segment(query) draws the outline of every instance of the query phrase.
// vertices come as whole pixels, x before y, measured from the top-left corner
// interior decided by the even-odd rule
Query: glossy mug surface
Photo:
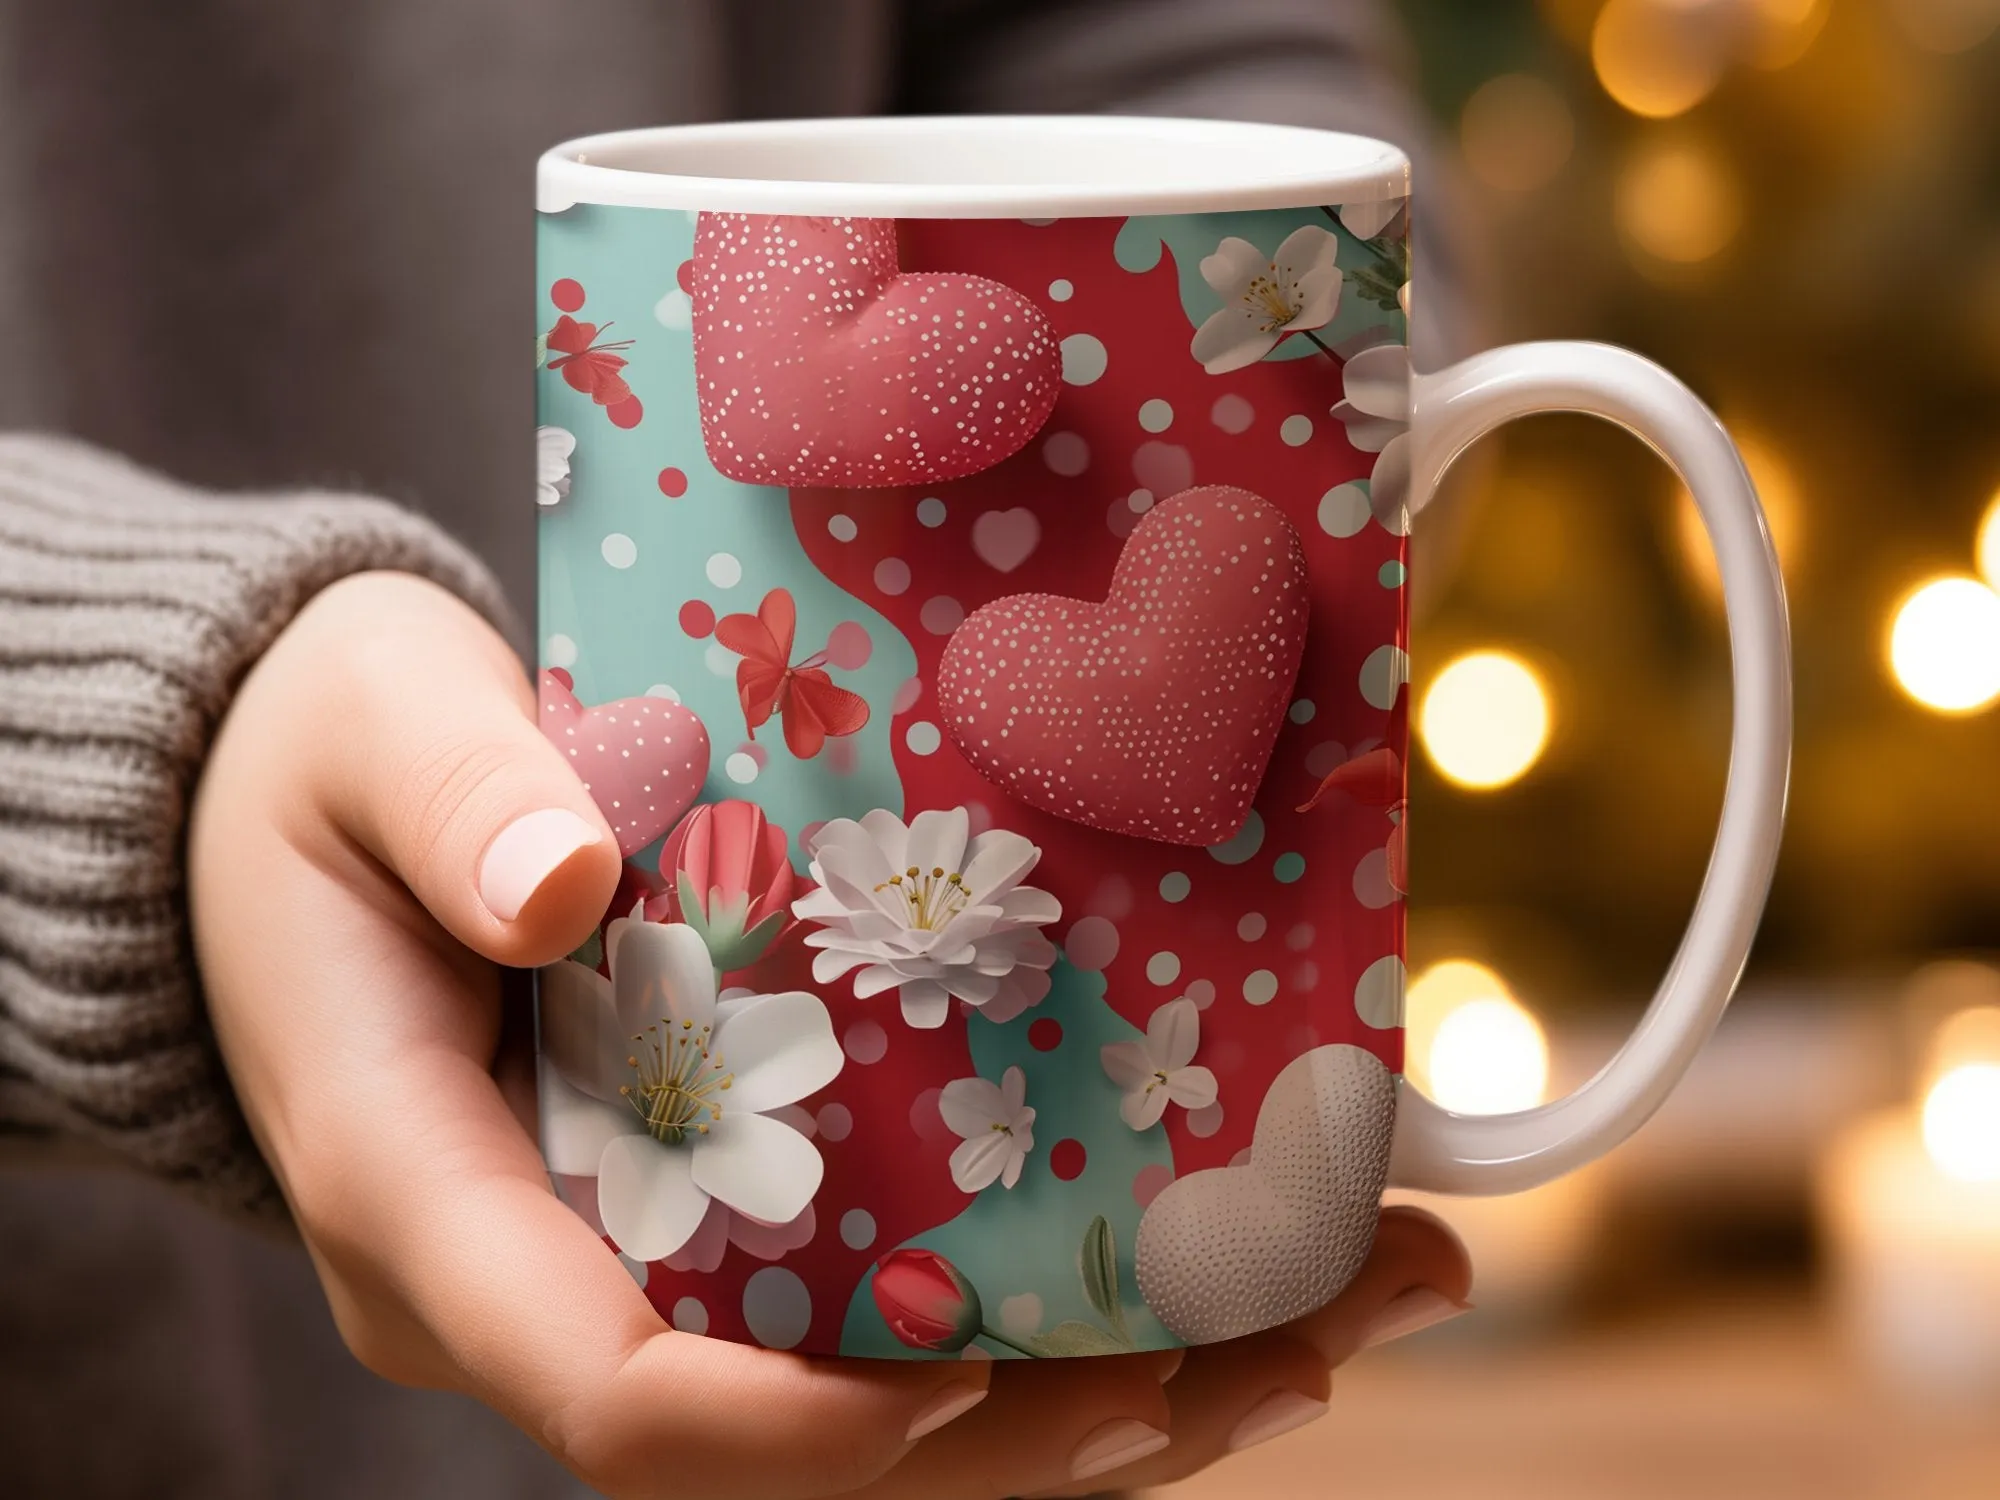
[[[1392,148],[1343,136],[1186,122],[911,121],[676,129],[572,143],[543,159],[536,285],[542,727],[587,783],[618,838],[627,876],[596,937],[539,977],[542,1142],[558,1191],[615,1248],[674,1327],[773,1347],[876,1357],[1083,1356],[1227,1339],[1302,1315],[1336,1295],[1365,1258],[1394,1153],[1412,1185],[1485,1187],[1449,1116],[1399,1095],[1404,948],[1407,532],[1427,484],[1411,433],[1407,166]],[[1543,1177],[1603,1148],[1644,1113],[1627,1098],[1620,1121],[1545,1131]],[[1221,172],[1246,144],[1291,157],[1290,176],[1243,186]],[[1734,969],[1690,1010],[1693,1045],[1725,999]]]

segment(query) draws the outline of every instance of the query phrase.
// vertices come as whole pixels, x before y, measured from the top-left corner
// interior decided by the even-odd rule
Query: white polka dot
[[[1108,353],[1102,341],[1089,333],[1077,333],[1064,338],[1061,343],[1062,378],[1068,384],[1082,386],[1092,384],[1103,376],[1108,366]]]
[[[1138,411],[1139,425],[1148,432],[1158,433],[1170,427],[1174,419],[1174,412],[1170,403],[1160,398],[1151,398],[1142,403]]]
[[[1165,950],[1154,953],[1148,960],[1145,971],[1149,981],[1158,987],[1172,984],[1179,976],[1181,969],[1181,961],[1175,953]]]
[[[1042,452],[1045,465],[1057,474],[1066,477],[1077,477],[1088,469],[1090,461],[1089,446],[1085,439],[1077,433],[1065,431],[1050,435],[1043,445]]]
[[[718,642],[710,642],[704,650],[704,662],[710,672],[719,677],[733,678],[741,658]]]
[[[651,1278],[648,1264],[619,1251],[618,1260],[637,1285],[643,1289]]]
[[[725,772],[730,780],[740,785],[746,785],[756,780],[759,773],[758,763],[749,753],[739,751],[731,754],[726,758],[724,765]]]
[[[835,514],[829,518],[827,525],[828,532],[836,540],[844,543],[853,541],[858,533],[857,523],[850,517],[844,514]]]
[[[878,1227],[873,1216],[865,1209],[855,1208],[843,1214],[839,1223],[839,1232],[842,1242],[851,1249],[859,1250],[868,1248],[875,1241]]]
[[[948,512],[945,502],[935,495],[921,499],[916,508],[916,514],[920,523],[928,528],[935,528],[941,525],[947,517]]]
[[[1241,830],[1229,840],[1210,847],[1208,851],[1212,858],[1225,865],[1237,865],[1245,863],[1257,853],[1262,844],[1264,836],[1264,825],[1260,815],[1252,809]]]
[[[1402,1025],[1405,968],[1400,957],[1390,955],[1377,960],[1368,966],[1357,981],[1354,993],[1355,1010],[1362,1022],[1375,1029],[1390,1029]]]
[[[918,721],[911,724],[906,732],[905,739],[907,748],[913,753],[920,756],[929,756],[940,748],[942,741],[941,733],[937,725],[928,721]]]
[[[1155,494],[1150,490],[1142,487],[1131,491],[1126,500],[1126,506],[1136,515],[1143,514],[1150,510],[1156,502]]]
[[[754,1273],[746,1284],[743,1295],[743,1315],[750,1332],[757,1342],[768,1348],[789,1349],[797,1345],[809,1330],[812,1313],[811,1294],[796,1272],[782,1266],[768,1266]]]
[[[1057,278],[1048,285],[1048,295],[1051,300],[1057,302],[1067,302],[1074,294],[1074,286],[1069,280],[1062,278]]]
[[[1309,441],[1313,433],[1313,421],[1308,415],[1296,413],[1285,418],[1280,426],[1280,436],[1283,442],[1290,446],[1298,447]]]
[[[705,1335],[709,1326],[709,1316],[705,1305],[698,1299],[692,1296],[683,1296],[674,1303],[668,1320],[675,1330],[696,1335]]]
[[[1355,868],[1352,885],[1356,899],[1363,906],[1371,910],[1380,910],[1393,904],[1399,898],[1388,880],[1388,864],[1386,848],[1377,848],[1364,855]]]
[[[631,567],[636,561],[638,553],[636,543],[629,535],[614,532],[606,535],[602,541],[600,549],[604,561],[613,568],[624,569]]]
[[[1386,711],[1393,707],[1399,690],[1409,679],[1409,657],[1405,651],[1393,645],[1377,647],[1365,660],[1359,675],[1360,690],[1365,701],[1373,707]]]
[[[1222,1105],[1218,1102],[1201,1109],[1189,1111],[1187,1117],[1187,1127],[1192,1134],[1200,1138],[1210,1138],[1220,1130],[1224,1117]]]
[[[1316,706],[1310,699],[1300,699],[1293,702],[1288,712],[1288,716],[1293,723],[1303,725],[1312,721],[1316,714]]]
[[[680,694],[672,685],[664,683],[655,683],[648,688],[644,696],[661,699],[675,703],[681,702]]]
[[[1211,409],[1211,420],[1221,430],[1232,435],[1240,434],[1248,429],[1254,421],[1254,409],[1249,401],[1239,395],[1225,394],[1217,399]]]
[[[1175,871],[1164,875],[1159,884],[1159,893],[1162,899],[1170,903],[1177,903],[1185,899],[1191,891],[1191,879],[1186,873]]]
[[[1192,981],[1185,987],[1184,994],[1200,1009],[1207,1009],[1215,1000],[1215,988],[1212,982],[1204,979]]]
[[[666,292],[654,305],[653,314],[660,325],[672,331],[685,331],[691,328],[691,299],[687,292],[675,287]]]
[[[1358,483],[1346,483],[1334,487],[1325,492],[1318,505],[1317,518],[1321,529],[1331,536],[1343,539],[1357,535],[1367,526],[1372,517],[1368,495]]]
[[[1252,912],[1244,915],[1237,924],[1237,934],[1240,939],[1247,942],[1259,941],[1265,934],[1267,929],[1267,919],[1260,913]]]
[[[730,588],[741,582],[743,568],[737,558],[728,553],[715,553],[708,558],[705,568],[706,574],[712,584],[719,588]]]
[[[1011,1337],[1025,1340],[1038,1332],[1045,1316],[1044,1303],[1037,1293],[1028,1292],[1004,1298],[1000,1303],[998,1311],[1001,1331]]]
[[[837,1103],[830,1103],[821,1107],[816,1117],[816,1123],[820,1134],[831,1143],[845,1140],[852,1131],[853,1123],[851,1111],[845,1106]]]
[[[1294,951],[1304,951],[1312,945],[1316,934],[1311,923],[1300,923],[1293,926],[1286,935],[1286,945]]]
[[[573,666],[578,656],[578,648],[573,639],[566,634],[556,633],[547,637],[544,648],[544,658],[546,665],[559,668],[567,668]]]
[[[950,635],[965,619],[965,610],[957,600],[948,596],[936,596],[926,601],[920,610],[920,620],[926,630],[935,635]]]
[[[843,1048],[851,1059],[857,1063],[867,1065],[880,1061],[887,1051],[887,1034],[880,1024],[871,1020],[860,1020],[849,1026],[842,1039]]]
[[[911,580],[911,571],[907,563],[900,558],[888,557],[877,563],[873,576],[876,585],[883,593],[897,597],[908,590]]]
[[[1064,946],[1066,955],[1074,967],[1089,972],[1102,972],[1115,960],[1120,944],[1120,935],[1115,923],[1102,915],[1089,915],[1077,920],[1068,931]]]
[[[1277,976],[1269,969],[1260,969],[1253,972],[1244,980],[1242,992],[1246,1001],[1253,1006],[1261,1006],[1270,1002],[1276,995],[1278,988]]]

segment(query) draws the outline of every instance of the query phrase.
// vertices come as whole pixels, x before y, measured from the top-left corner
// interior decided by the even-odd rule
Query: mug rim
[[[580,203],[753,213],[923,218],[1058,218],[1240,211],[1379,201],[1409,194],[1410,159],[1390,143],[1343,132],[1257,122],[1124,115],[964,115],[741,121],[625,130],[577,138],[551,147],[537,162],[537,209],[556,214]]]

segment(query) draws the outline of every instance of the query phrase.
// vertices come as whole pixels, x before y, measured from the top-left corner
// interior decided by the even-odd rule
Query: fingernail
[[[1180,1370],[1185,1360],[1187,1352],[1186,1348],[1176,1348],[1170,1350],[1162,1351],[1154,1356],[1154,1373],[1159,1383],[1164,1385],[1171,1381]]]
[[[1084,1438],[1071,1454],[1070,1477],[1079,1481],[1106,1473],[1159,1451],[1170,1443],[1169,1434],[1136,1419],[1115,1419],[1101,1425]]]
[[[1268,1394],[1238,1422],[1227,1439],[1228,1450],[1234,1452],[1256,1446],[1316,1420],[1329,1410],[1328,1403],[1289,1389],[1281,1389]]]
[[[988,1388],[955,1383],[941,1388],[913,1417],[906,1435],[906,1441],[913,1442],[943,1427],[982,1402],[988,1394]]]
[[[1471,1304],[1456,1302],[1430,1287],[1417,1287],[1404,1292],[1383,1307],[1366,1329],[1361,1344],[1363,1349],[1379,1346],[1453,1319],[1473,1310]]]
[[[479,870],[478,887],[481,901],[495,918],[508,922],[515,920],[547,878],[577,851],[599,841],[601,834],[596,826],[565,808],[549,808],[526,814],[504,828],[490,843]]]

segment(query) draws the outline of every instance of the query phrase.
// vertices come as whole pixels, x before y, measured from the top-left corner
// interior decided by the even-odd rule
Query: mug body
[[[1304,1314],[1338,1293],[1367,1254],[1388,1159],[1402,1041],[1408,430],[1407,166],[1388,146],[1311,132],[1193,122],[902,120],[649,131],[560,147],[542,163],[536,297],[541,725],[588,785],[618,840],[626,874],[597,934],[538,977],[541,1131],[554,1182],[678,1329],[811,1353],[885,1357],[1063,1357],[1233,1338]]]

